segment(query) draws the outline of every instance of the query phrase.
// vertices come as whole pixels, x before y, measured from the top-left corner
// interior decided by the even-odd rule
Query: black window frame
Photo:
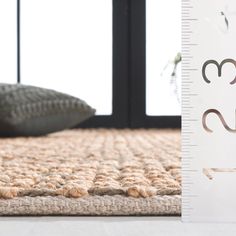
[[[80,128],[94,128],[98,127],[111,128],[180,128],[181,124],[181,116],[147,116],[146,113],[146,0],[113,0],[113,27],[112,31],[113,37],[113,54],[112,97],[112,115],[97,115],[79,125]],[[21,69],[20,57],[21,53],[20,46],[20,16],[20,0],[17,0],[17,82],[20,83],[21,75],[20,67]]]

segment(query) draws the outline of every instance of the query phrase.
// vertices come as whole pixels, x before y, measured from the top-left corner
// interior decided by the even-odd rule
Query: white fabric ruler
[[[182,0],[182,54],[183,58],[182,67],[182,159],[182,175],[183,179],[182,204],[182,220],[185,222],[205,221],[218,222],[236,222],[236,0]]]

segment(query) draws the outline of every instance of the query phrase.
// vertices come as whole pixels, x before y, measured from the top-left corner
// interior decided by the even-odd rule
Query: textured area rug
[[[172,215],[180,214],[180,198],[181,188],[180,165],[180,130],[162,130],[154,129],[146,130],[142,129],[138,130],[92,129],[82,129],[61,132],[43,137],[25,138],[11,138],[0,139],[0,215]]]

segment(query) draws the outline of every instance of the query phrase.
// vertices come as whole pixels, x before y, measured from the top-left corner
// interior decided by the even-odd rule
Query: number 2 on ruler
[[[207,76],[206,73],[206,68],[211,64],[215,65],[218,70],[218,76],[221,77],[222,77],[222,70],[223,66],[227,63],[230,63],[234,65],[236,69],[236,61],[232,59],[226,59],[219,63],[214,60],[209,60],[204,63],[202,69],[202,74],[203,78],[206,83],[211,83],[211,82]],[[202,117],[202,124],[205,131],[210,132],[214,132],[207,126],[206,122],[207,116],[211,113],[213,113],[217,115],[222,123],[225,129],[229,132],[231,132],[236,133],[236,126],[235,129],[233,129],[228,126],[221,112],[215,109],[209,109],[205,111]],[[230,83],[230,85],[234,85],[236,82],[236,75],[235,77]],[[236,117],[235,118],[236,120]]]

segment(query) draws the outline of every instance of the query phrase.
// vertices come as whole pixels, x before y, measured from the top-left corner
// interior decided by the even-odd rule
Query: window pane
[[[146,62],[146,111],[147,115],[180,115],[181,111],[181,70],[180,66],[181,54],[180,56],[181,48],[181,0],[167,0],[163,1],[153,0],[146,0],[147,34],[147,38],[146,49],[147,53]]]
[[[0,30],[1,34],[0,41],[0,82],[7,83],[16,83],[17,81],[17,19],[16,21],[17,15],[17,11],[16,0],[0,0]]]
[[[108,115],[112,113],[112,0],[21,0],[21,60],[22,66],[21,83],[28,84],[54,89],[71,94],[85,100],[97,110],[97,114]]]

